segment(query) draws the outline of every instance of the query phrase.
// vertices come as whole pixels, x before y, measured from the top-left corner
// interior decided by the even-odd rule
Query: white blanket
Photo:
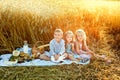
[[[3,54],[5,55],[1,55],[0,58],[2,58],[2,60],[0,60],[0,66],[49,66],[56,65],[69,64],[73,63],[75,61],[65,60],[61,63],[57,63],[50,61],[48,61],[37,59],[27,62],[26,60],[24,63],[11,63],[9,60],[9,58],[13,55],[11,54]],[[79,62],[77,63],[76,61],[76,64],[89,64],[90,61],[86,62],[88,63],[83,63]]]
[[[9,61],[9,58],[13,55],[11,54],[4,54],[0,56],[1,60],[0,61],[0,66],[49,66],[56,65],[69,64],[73,63],[73,62],[77,64],[83,64],[83,65],[91,63],[90,62],[90,60],[84,63],[80,62],[82,61],[78,62],[77,62],[69,60],[66,59],[65,61],[64,59],[62,63],[60,63],[49,61],[42,60],[38,59],[35,59],[31,61],[27,62],[26,60],[24,63],[17,63],[17,61],[13,62]],[[31,50],[31,48],[29,48],[29,53]],[[22,49],[19,49],[19,51],[22,51]],[[79,55],[74,55],[77,56]]]

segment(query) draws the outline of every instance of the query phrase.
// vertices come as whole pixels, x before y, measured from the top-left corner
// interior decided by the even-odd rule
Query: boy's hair
[[[86,40],[86,34],[84,30],[82,29],[78,29],[78,31],[77,29],[75,34],[76,36],[76,41],[77,39],[77,35],[78,33],[83,35],[84,40]]]
[[[63,36],[63,31],[60,29],[55,29],[54,33],[56,32],[60,32]]]

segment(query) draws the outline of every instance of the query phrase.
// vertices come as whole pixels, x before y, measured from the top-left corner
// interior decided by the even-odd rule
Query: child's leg
[[[58,61],[61,61],[67,58],[68,54],[67,53],[63,53],[60,57],[59,55]]]
[[[51,59],[51,58],[44,54],[41,54],[39,58],[43,60],[45,60],[50,61]]]
[[[76,60],[72,54],[68,54],[68,58],[73,61],[79,61],[77,58]]]
[[[102,59],[104,61],[108,63],[111,63],[113,61],[110,59],[105,55],[100,55],[96,54],[96,58]]]
[[[42,54],[41,54],[39,58],[45,60],[51,61],[51,56],[49,52],[46,51]]]
[[[63,53],[62,57],[63,55],[65,58],[65,60],[68,56],[68,54],[67,53]]]

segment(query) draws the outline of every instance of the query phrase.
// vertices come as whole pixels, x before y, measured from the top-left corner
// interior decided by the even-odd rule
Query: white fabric
[[[29,62],[25,61],[24,63],[18,63],[14,62],[14,63],[9,62],[9,58],[13,55],[11,54],[5,54],[0,56],[2,59],[1,61],[0,59],[0,66],[51,66],[56,65],[69,64],[73,63],[73,61],[65,59],[65,61],[64,59],[62,63],[56,62],[48,61],[37,59],[33,60]],[[75,64],[88,64],[91,62],[89,61],[85,63],[78,62]],[[60,60],[62,58],[61,56]],[[64,57],[63,56],[63,58],[64,58]]]

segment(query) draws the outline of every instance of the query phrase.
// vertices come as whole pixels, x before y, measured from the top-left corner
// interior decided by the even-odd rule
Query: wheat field
[[[32,47],[35,42],[38,41],[42,41],[44,45],[45,44],[50,42],[49,41],[53,38],[53,33],[56,28],[61,28],[64,32],[68,30],[72,30],[74,33],[77,29],[81,28],[84,29],[87,35],[87,41],[89,48],[97,54],[103,54],[107,55],[111,60],[112,58],[112,63],[110,64],[105,63],[105,62],[100,59],[96,59],[92,61],[89,65],[79,65],[75,64],[67,65],[56,66],[46,67],[0,67],[0,71],[1,75],[0,76],[1,80],[34,80],[67,80],[120,80],[120,47],[120,4],[119,0],[118,1],[108,0],[90,0],[92,1],[84,0],[0,0],[0,54],[9,53],[13,52],[12,51],[18,47],[22,47],[24,39],[28,41],[30,47]]]

